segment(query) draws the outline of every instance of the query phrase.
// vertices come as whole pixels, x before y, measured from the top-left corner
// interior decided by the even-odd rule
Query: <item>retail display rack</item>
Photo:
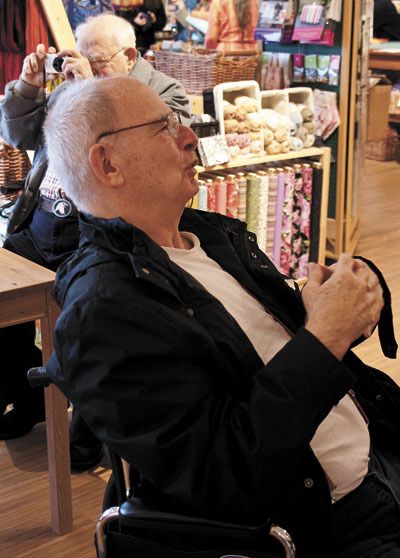
[[[264,43],[264,50],[270,52],[279,52],[313,54],[336,54],[341,56],[341,64],[339,82],[337,86],[320,83],[304,82],[307,87],[337,92],[340,118],[340,126],[326,142],[326,146],[332,148],[332,162],[330,171],[328,209],[326,257],[337,259],[342,252],[353,254],[360,236],[359,223],[359,192],[363,179],[362,173],[363,151],[365,133],[368,53],[369,36],[371,27],[372,7],[371,0],[355,0],[351,2],[346,0],[342,4],[342,21],[336,28],[334,45],[331,47],[320,45],[293,43],[289,44],[271,43]]]
[[[331,149],[327,147],[319,148],[313,147],[299,151],[292,151],[287,153],[275,155],[268,155],[245,158],[243,157],[237,160],[233,160],[222,165],[207,167],[197,166],[198,174],[224,169],[238,169],[242,170],[248,167],[262,164],[275,163],[280,161],[301,160],[307,161],[312,160],[320,162],[322,167],[322,182],[321,199],[320,218],[318,263],[325,263],[325,249],[327,234],[327,214],[328,206],[329,178],[331,155]]]

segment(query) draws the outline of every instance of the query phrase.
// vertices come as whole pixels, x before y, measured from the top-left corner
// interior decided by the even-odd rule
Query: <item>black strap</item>
[[[44,161],[33,166],[26,180],[27,186],[23,194],[17,201],[14,209],[9,221],[7,229],[7,234],[12,234],[18,231],[23,224],[25,223],[32,213],[36,205],[39,194],[39,188],[43,177],[47,168],[47,162],[45,159]]]
[[[391,301],[391,294],[383,275],[376,265],[372,261],[360,256],[355,257],[365,262],[378,277],[383,292],[384,306],[381,312],[380,319],[378,323],[378,331],[381,347],[384,355],[389,358],[396,358],[397,350],[398,346],[395,338],[393,322],[393,317]]]

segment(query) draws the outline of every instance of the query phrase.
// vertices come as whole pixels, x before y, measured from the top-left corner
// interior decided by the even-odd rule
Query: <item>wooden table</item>
[[[369,51],[369,68],[376,70],[395,70],[400,71],[400,42],[390,42],[379,45],[372,45]]]
[[[55,274],[44,268],[0,247],[0,328],[34,320],[40,320],[41,329],[43,362],[45,365],[53,350],[52,334],[55,321],[59,312],[58,307],[52,297],[51,292]],[[51,522],[53,530],[58,534],[63,534],[72,530],[72,509],[68,426],[67,403],[65,398],[54,384],[45,389],[46,424],[51,510]]]

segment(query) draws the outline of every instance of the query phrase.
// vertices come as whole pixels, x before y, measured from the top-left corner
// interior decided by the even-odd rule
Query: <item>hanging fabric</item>
[[[0,49],[3,51],[15,53],[20,53],[24,51],[25,47],[25,0],[4,0],[1,5],[0,10]]]
[[[41,43],[44,44],[47,50],[49,43],[49,29],[40,4],[39,0],[26,0],[26,30],[25,34],[26,42],[26,54],[36,51],[37,45]]]
[[[7,82],[18,78],[21,68],[25,52],[25,0],[1,0],[0,5],[0,93],[2,93]]]

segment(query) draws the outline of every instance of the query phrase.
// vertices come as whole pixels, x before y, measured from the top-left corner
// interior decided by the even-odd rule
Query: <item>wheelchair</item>
[[[289,534],[282,528],[268,521],[260,525],[224,522],[197,516],[175,507],[174,508],[145,500],[139,496],[137,490],[139,475],[130,465],[119,456],[107,448],[112,469],[103,500],[103,510],[97,523],[95,533],[95,542],[97,558],[281,558],[296,558],[295,546]],[[45,386],[52,382],[45,368],[39,367],[28,370],[28,379],[32,386]]]

